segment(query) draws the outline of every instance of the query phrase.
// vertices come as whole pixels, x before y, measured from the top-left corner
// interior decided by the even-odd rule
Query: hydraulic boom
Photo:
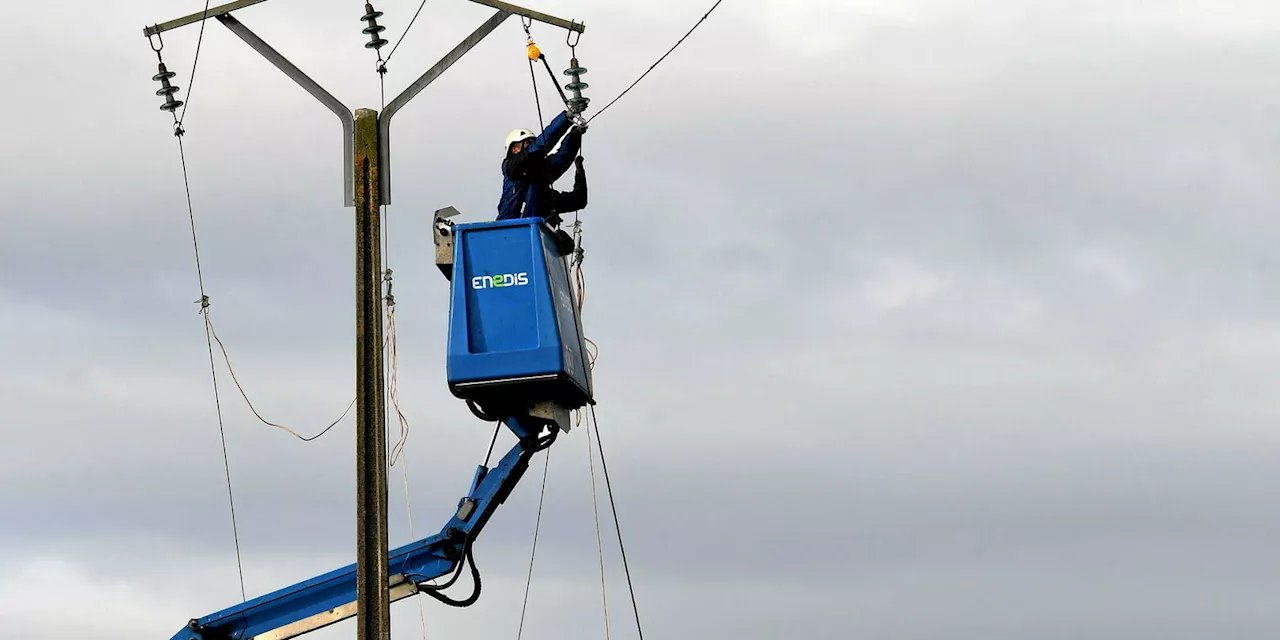
[[[494,468],[479,467],[469,493],[459,501],[457,512],[438,534],[390,551],[390,598],[392,602],[423,592],[455,606],[467,606],[478,598],[480,590],[479,571],[470,559],[471,546],[499,505],[503,503],[521,478],[534,454],[550,446],[558,433],[558,427],[549,421],[527,416],[507,417],[503,422],[520,440]],[[328,626],[356,615],[356,565],[347,566],[189,622],[172,640],[285,640]],[[454,583],[460,575],[464,558],[472,565],[473,593],[465,599],[455,600],[438,592]],[[439,587],[425,583],[450,574],[455,574]]]

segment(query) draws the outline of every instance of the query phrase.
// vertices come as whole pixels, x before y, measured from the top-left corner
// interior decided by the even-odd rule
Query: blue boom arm
[[[423,583],[461,570],[464,557],[470,560],[470,547],[498,506],[504,502],[522,476],[534,454],[552,445],[558,432],[553,425],[549,435],[539,437],[546,423],[527,417],[510,417],[503,422],[520,440],[493,469],[480,466],[467,496],[460,500],[457,512],[438,534],[392,550],[389,555],[390,597],[393,602],[418,593],[427,593],[456,606],[466,606],[478,596],[480,587],[478,573],[473,562],[474,594],[461,603],[435,593],[436,587]],[[192,621],[171,640],[285,640],[322,628],[356,615],[356,564],[347,566]],[[452,585],[456,575],[441,587]]]

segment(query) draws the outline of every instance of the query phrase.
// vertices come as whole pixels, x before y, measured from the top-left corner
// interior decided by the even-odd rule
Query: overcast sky
[[[1280,153],[1280,6],[1270,0],[1105,1],[1101,0],[727,0],[687,42],[592,126],[583,143],[592,196],[584,219],[587,333],[598,345],[598,415],[644,630],[649,638],[1124,639],[1261,638],[1279,635],[1280,437],[1280,259],[1277,255]],[[200,1],[62,2],[32,4],[2,27],[0,74],[8,153],[0,161],[0,407],[0,636],[32,640],[169,638],[189,620],[240,602],[240,588],[181,166],[142,27],[202,9]],[[209,22],[192,84],[198,25],[166,33],[163,55],[187,104],[184,141],[206,290],[239,379],[263,416],[311,435],[340,415],[353,396],[353,209],[342,207],[342,147],[337,118],[219,24]],[[395,188],[387,219],[398,312],[400,397],[411,428],[405,461],[391,471],[391,545],[409,542],[406,477],[416,538],[437,532],[465,491],[493,433],[445,389],[447,285],[432,263],[430,212],[452,204],[471,222],[496,216],[503,137],[511,128],[539,126],[518,20],[513,17],[398,114],[392,126]],[[217,363],[247,593],[252,598],[355,560],[353,418],[310,444],[259,423]],[[605,630],[586,432],[575,429],[552,448],[525,638],[602,638]],[[351,107],[380,107],[379,86],[356,0],[271,0],[236,16]],[[578,51],[594,113],[646,69],[705,12],[711,2],[541,0],[536,9],[587,23]],[[427,638],[515,638],[545,459],[542,455],[475,545],[485,587],[478,605],[458,611],[422,598]],[[462,0],[429,0],[386,75],[388,101],[493,11]],[[610,637],[637,637],[603,487],[599,487]],[[539,23],[532,31],[557,72],[569,63],[562,31]],[[393,605],[394,638],[423,637],[418,601]],[[381,0],[387,38],[398,40],[418,2]],[[538,74],[545,119],[555,115],[549,78]],[[354,620],[307,637],[353,638]]]

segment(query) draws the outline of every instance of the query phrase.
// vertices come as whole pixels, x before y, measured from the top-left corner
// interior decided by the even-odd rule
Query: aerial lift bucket
[[[446,220],[458,212],[449,208],[437,212],[434,226],[437,264],[451,281],[447,369],[447,383],[454,396],[479,404],[484,413],[499,418],[508,415],[529,414],[546,417],[568,431],[568,412],[593,402],[592,378],[580,318],[570,280],[567,256],[560,252],[554,231],[540,217],[454,225]]]

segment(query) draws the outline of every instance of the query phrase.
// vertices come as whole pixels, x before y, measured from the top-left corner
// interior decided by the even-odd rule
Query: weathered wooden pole
[[[356,216],[356,276],[357,324],[356,357],[357,403],[356,426],[357,452],[357,611],[359,640],[390,640],[388,559],[386,445],[381,292],[382,273],[378,146],[378,112],[362,108],[355,111],[354,165]]]

